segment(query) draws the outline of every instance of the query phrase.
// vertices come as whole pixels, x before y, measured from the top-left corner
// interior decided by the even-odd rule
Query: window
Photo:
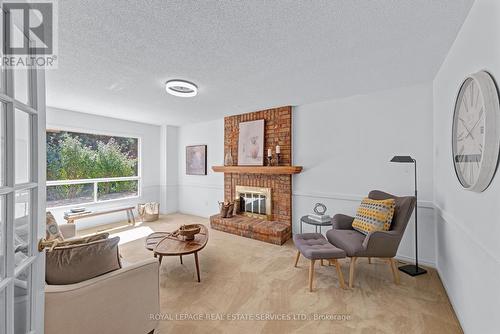
[[[103,135],[56,130],[47,130],[47,207],[57,207],[101,202],[139,196],[140,184],[139,159],[139,138]]]

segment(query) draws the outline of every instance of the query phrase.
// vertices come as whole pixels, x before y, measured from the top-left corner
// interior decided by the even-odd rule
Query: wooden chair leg
[[[294,267],[298,267],[297,266],[300,256],[300,251],[297,251],[295,262]]]
[[[345,289],[345,284],[342,272],[340,266],[340,265],[337,259],[333,260],[333,261],[336,267],[337,274],[340,286],[343,289]]]
[[[353,288],[354,275],[355,267],[355,263],[357,259],[357,257],[351,257],[350,267],[349,276],[349,288]]]
[[[323,261],[325,260],[321,259],[321,266],[324,266],[324,262]]]
[[[368,263],[371,264],[371,257],[368,257]]]
[[[394,281],[396,285],[400,284],[400,281],[399,272],[396,265],[395,260],[392,258],[389,259],[389,260],[393,276]]]
[[[183,264],[183,259],[181,254],[180,257],[180,263]]]
[[[314,271],[315,260],[311,260],[310,262],[309,275],[309,289],[311,293],[313,290]]]

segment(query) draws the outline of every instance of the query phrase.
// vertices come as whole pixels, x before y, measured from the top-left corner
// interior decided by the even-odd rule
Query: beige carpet
[[[211,229],[208,244],[199,254],[201,274],[201,283],[197,282],[193,256],[185,256],[183,266],[177,257],[165,257],[160,269],[161,301],[161,311],[165,319],[160,322],[158,333],[339,333],[462,333],[461,329],[436,271],[430,268],[429,274],[414,278],[401,273],[401,284],[397,286],[393,283],[389,264],[376,259],[369,265],[366,259],[359,259],[354,289],[340,290],[334,266],[317,267],[314,292],[308,292],[308,262],[303,257],[299,262],[299,268],[293,268],[295,250],[291,240],[281,247],[217,231]],[[180,224],[191,223],[201,223],[209,226],[208,219],[180,214],[162,216],[161,221],[131,227],[120,224],[113,225],[113,233],[119,233],[125,242],[120,246],[122,254],[127,261],[132,262],[153,256],[144,247],[144,236],[150,231],[172,231]],[[348,277],[348,260],[342,260],[342,270],[347,283]],[[195,316],[203,320],[186,320]],[[85,234],[93,231],[87,230],[79,233]],[[265,320],[271,318],[283,320]],[[213,316],[213,320],[205,319]]]

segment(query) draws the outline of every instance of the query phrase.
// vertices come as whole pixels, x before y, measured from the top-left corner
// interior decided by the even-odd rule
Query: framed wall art
[[[255,121],[251,121],[239,123],[238,159],[238,165],[255,165],[262,166],[264,161],[264,120],[257,120]]]
[[[207,145],[197,145],[193,146],[186,146],[186,175],[207,175]]]

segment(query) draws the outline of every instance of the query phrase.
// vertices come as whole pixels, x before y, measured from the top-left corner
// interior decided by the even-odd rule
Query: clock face
[[[456,101],[453,123],[453,160],[457,177],[464,188],[478,192],[485,190],[490,183],[494,176],[498,159],[500,142],[498,125],[500,110],[498,99],[498,94],[494,81],[488,73],[483,71],[472,75],[463,82]]]

